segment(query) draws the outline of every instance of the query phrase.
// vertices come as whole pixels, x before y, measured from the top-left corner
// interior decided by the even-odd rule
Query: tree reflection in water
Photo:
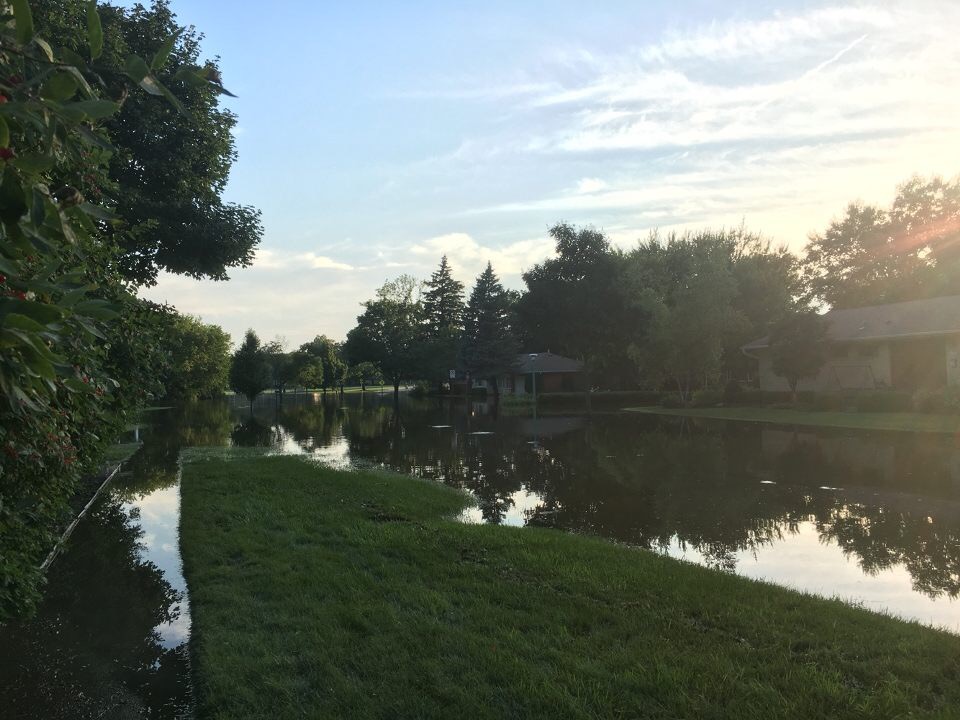
[[[823,546],[836,545],[868,576],[891,568],[908,571],[917,598],[960,595],[960,453],[950,436],[783,429],[755,424],[695,421],[624,414],[521,417],[496,412],[484,403],[403,399],[395,406],[390,396],[330,395],[287,396],[282,404],[267,395],[250,409],[238,399],[200,403],[146,415],[141,432],[147,441],[93,513],[77,530],[68,551],[52,568],[46,600],[35,619],[0,629],[0,695],[7,701],[3,717],[173,717],[188,704],[185,638],[164,635],[179,622],[181,577],[144,533],[137,509],[163,510],[175,530],[179,452],[187,446],[253,445],[329,459],[332,446],[342,447],[344,459],[356,465],[389,468],[466,489],[478,499],[477,518],[489,523],[525,523],[593,533],[656,550],[693,549],[706,564],[731,571],[761,552],[773,555],[812,528]]]
[[[307,453],[345,438],[353,464],[378,466],[433,479],[470,491],[477,498],[480,520],[491,523],[524,522],[598,534],[652,549],[687,548],[697,551],[707,565],[733,571],[746,554],[777,546],[811,522],[824,543],[836,543],[867,575],[898,566],[910,572],[916,591],[931,597],[959,595],[960,584],[960,454],[948,436],[842,431],[796,431],[759,425],[629,415],[520,417],[496,414],[484,403],[403,399],[398,407],[375,396],[331,396],[287,399],[281,407],[266,401],[254,411],[262,426],[273,427]],[[264,430],[257,443],[271,443]]]

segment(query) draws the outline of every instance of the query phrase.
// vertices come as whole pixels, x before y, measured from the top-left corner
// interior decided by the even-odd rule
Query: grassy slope
[[[893,718],[916,712],[945,717],[960,712],[960,638],[846,606],[593,539],[546,530],[463,525],[442,519],[462,507],[465,496],[443,487],[397,476],[336,472],[289,457],[253,458],[233,462],[209,458],[184,465],[181,534],[194,623],[195,672],[201,717],[229,718],[348,717],[578,718],[595,717],[800,718],[841,717]]]
[[[781,424],[878,430],[888,430],[954,433],[960,431],[960,417],[953,415],[941,415],[918,413],[896,413],[876,412],[866,413],[839,411],[824,411],[780,409],[756,407],[690,408],[672,409],[656,407],[625,408],[633,412],[761,422]]]

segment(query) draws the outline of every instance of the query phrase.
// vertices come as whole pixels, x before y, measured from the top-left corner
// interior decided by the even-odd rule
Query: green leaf
[[[13,166],[9,164],[4,170],[2,182],[0,186],[0,218],[6,222],[11,223],[17,222],[27,209],[25,194],[17,173]]]
[[[99,299],[93,299],[80,302],[75,305],[75,313],[99,320],[108,320],[116,318],[118,315],[113,306],[107,301]]]
[[[89,144],[109,151],[114,149],[112,145],[102,136],[95,131],[84,125],[80,125],[78,130],[82,139]]]
[[[27,45],[34,36],[34,28],[32,16],[28,0],[11,0],[15,21],[17,42],[23,45]]]
[[[139,84],[149,75],[149,68],[144,60],[136,55],[130,55],[125,62],[125,73],[135,82]]]
[[[101,55],[103,47],[103,34],[101,22],[96,6],[96,0],[89,0],[86,12],[87,18],[88,42],[90,49],[91,60],[95,60]]]
[[[50,100],[61,102],[69,99],[76,93],[78,86],[76,79],[69,72],[57,72],[48,79],[42,86],[40,90],[41,97]]]
[[[3,316],[3,324],[5,328],[15,329],[38,333],[45,332],[47,328],[33,319],[18,313],[11,313]]]
[[[82,56],[81,56],[69,48],[63,46],[60,50],[60,56],[64,62],[79,68],[86,68],[86,63]]]
[[[186,111],[179,99],[171,93],[167,87],[163,85],[159,85],[163,95],[174,107],[179,112],[185,115]]]
[[[158,51],[154,56],[149,67],[154,71],[159,70],[166,62],[169,57],[182,30],[182,28],[166,38]]]
[[[140,86],[150,94],[159,96],[164,94],[162,86],[153,76],[148,75],[139,82]]]
[[[9,146],[10,140],[10,135],[9,128],[5,120],[0,116],[0,146],[5,148]]]
[[[50,45],[44,40],[36,36],[34,39],[35,44],[42,50],[47,58],[50,62],[54,62],[54,57],[52,49]]]
[[[5,315],[14,313],[26,316],[44,325],[57,322],[63,318],[63,311],[57,306],[30,300],[20,300],[8,298],[0,298],[0,314]]]
[[[38,227],[43,224],[46,213],[46,194],[39,188],[34,186],[32,195],[31,220]]]
[[[80,210],[93,217],[108,222],[114,222],[120,219],[117,215],[100,206],[92,204],[88,202],[85,202],[79,205]]]
[[[50,169],[55,165],[55,161],[53,157],[36,153],[30,153],[14,158],[11,162],[17,168],[29,173],[39,173],[44,172]]]
[[[69,104],[69,107],[75,109],[79,110],[89,117],[96,120],[108,117],[116,113],[120,108],[119,104],[108,100],[85,100]]]

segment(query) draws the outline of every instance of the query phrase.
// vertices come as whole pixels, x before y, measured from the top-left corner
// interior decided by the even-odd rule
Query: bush
[[[662,396],[660,400],[660,405],[664,408],[672,409],[685,407],[683,401],[679,393],[667,393]]]
[[[960,413],[960,386],[951,386],[935,390],[925,390],[917,391],[913,397],[914,408],[919,412],[944,414]]]
[[[724,398],[724,392],[716,389],[702,389],[693,393],[691,402],[691,406],[700,408],[709,407],[715,407],[723,404]]]
[[[882,390],[880,391],[864,391],[857,394],[854,399],[855,409],[859,412],[901,412],[913,410],[913,396],[908,393],[890,390]]]
[[[30,609],[38,598],[39,566],[65,523],[69,500],[83,474],[97,472],[105,448],[144,398],[157,390],[154,380],[165,373],[158,316],[163,310],[138,299],[118,271],[116,240],[123,228],[99,201],[108,185],[109,145],[96,122],[119,110],[121,105],[101,99],[94,88],[105,86],[99,71],[93,73],[74,52],[65,64],[50,56],[50,47],[35,37],[28,3],[6,4],[6,21],[0,25],[0,77],[4,78],[0,141],[3,161],[0,206],[3,240],[0,244],[0,481],[0,622]],[[148,69],[134,83],[165,91]],[[184,67],[194,81],[207,82]],[[98,33],[91,22],[91,37]]]
[[[814,410],[821,411],[836,411],[843,410],[848,406],[848,401],[843,395],[835,393],[818,393],[813,396],[809,403],[809,407]]]

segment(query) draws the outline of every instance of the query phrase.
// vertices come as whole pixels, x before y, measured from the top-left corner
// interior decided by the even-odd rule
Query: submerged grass
[[[469,500],[454,490],[401,476],[325,469],[296,458],[247,456],[241,461],[198,455],[185,461],[182,486],[182,547],[192,603],[194,668],[201,718],[442,718],[677,718],[883,718],[960,715],[960,638],[924,627],[596,539],[541,529],[463,525],[450,520]]]
[[[779,424],[857,429],[947,433],[960,433],[960,418],[956,415],[942,415],[908,412],[871,412],[829,411],[752,407],[690,408],[633,407],[625,410],[642,413],[770,423]]]

